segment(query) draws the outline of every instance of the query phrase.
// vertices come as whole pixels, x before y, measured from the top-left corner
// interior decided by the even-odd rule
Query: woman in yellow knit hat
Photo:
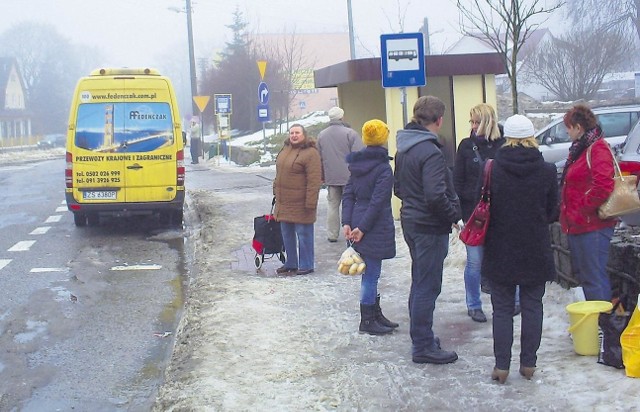
[[[393,174],[386,145],[389,134],[388,126],[382,120],[374,119],[365,123],[362,129],[362,138],[365,148],[357,152],[350,153],[346,158],[351,175],[343,193],[342,202],[342,221],[345,238],[354,242],[353,247],[362,257],[367,266],[361,280],[360,301],[361,321],[359,327],[360,332],[376,335],[391,333],[398,324],[389,320],[382,314],[378,292],[378,282],[381,272],[382,260],[392,258],[396,255],[395,228],[391,206],[391,198],[393,186]]]

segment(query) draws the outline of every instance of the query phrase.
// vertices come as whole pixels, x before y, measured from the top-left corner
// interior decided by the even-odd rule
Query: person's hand
[[[359,228],[356,228],[351,231],[351,240],[353,240],[355,242],[359,242],[363,238],[364,234]]]
[[[350,240],[351,234],[351,229],[350,225],[344,225],[343,228],[343,232],[345,239]]]

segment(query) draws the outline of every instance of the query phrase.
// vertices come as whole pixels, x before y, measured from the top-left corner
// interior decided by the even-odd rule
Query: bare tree
[[[91,50],[85,47],[75,45],[58,33],[52,25],[33,22],[22,22],[12,27],[0,35],[0,55],[16,58],[23,78],[28,107],[33,113],[32,127],[35,134],[65,131],[72,94],[75,84],[80,76],[87,75],[101,54],[98,50]]]
[[[624,63],[634,48],[625,31],[615,28],[608,29],[592,27],[575,29],[567,34],[552,40],[537,50],[527,61],[523,68],[523,72],[527,78],[539,83],[561,100],[570,101],[581,99],[587,100],[593,97],[600,87],[606,74],[611,72]]]
[[[595,24],[599,26],[614,27],[622,27],[635,33],[636,37],[640,39],[640,0],[567,0],[568,12],[574,23],[580,23],[586,21],[590,24]],[[587,20],[584,16],[588,16]]]
[[[511,86],[513,114],[518,113],[517,81],[518,55],[525,42],[538,27],[548,19],[549,15],[565,3],[559,1],[548,7],[544,7],[545,1],[541,0],[456,0],[459,11],[460,25],[462,33],[467,36],[476,38],[490,45],[502,58]]]
[[[280,115],[279,119],[284,119],[288,122],[291,104],[300,92],[300,88],[296,87],[299,79],[305,71],[312,70],[315,66],[316,61],[305,50],[301,41],[294,27],[293,31],[278,37],[273,41],[263,41],[257,52],[258,55],[262,55],[270,62],[272,77],[270,81],[272,90],[277,92],[273,103]],[[258,38],[253,43],[259,44]]]

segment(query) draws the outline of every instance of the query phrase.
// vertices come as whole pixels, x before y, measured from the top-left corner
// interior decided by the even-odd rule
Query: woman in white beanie
[[[549,224],[558,218],[558,189],[555,165],[544,161],[534,137],[534,128],[530,120],[520,114],[507,118],[504,127],[505,143],[497,152],[492,166],[490,188],[491,193],[490,220],[485,240],[482,273],[489,280],[493,310],[493,331],[495,366],[491,375],[492,379],[504,383],[508,377],[511,360],[513,339],[513,316],[516,291],[518,286],[521,307],[520,374],[530,380],[535,371],[538,349],[541,341],[543,313],[542,299],[544,295],[546,282],[555,279],[555,269],[550,240]]]

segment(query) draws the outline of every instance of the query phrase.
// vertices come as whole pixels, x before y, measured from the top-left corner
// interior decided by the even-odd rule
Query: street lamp
[[[185,12],[187,16],[188,47],[189,53],[190,77],[191,95],[192,115],[196,115],[198,113],[198,109],[192,97],[197,96],[197,85],[194,50],[192,24],[192,15],[191,0],[185,0],[186,2],[184,10],[174,7],[168,7],[168,9],[178,13]]]
[[[352,13],[351,0],[347,0],[348,18],[349,42],[350,40],[350,59],[353,60],[355,59],[355,45],[353,27],[353,20]]]
[[[197,96],[197,86],[195,65],[194,48],[193,40],[192,21],[192,17],[191,0],[186,0],[186,7],[187,23],[188,37],[189,57],[190,71],[192,106],[192,114],[195,114],[199,111],[192,97]]]

